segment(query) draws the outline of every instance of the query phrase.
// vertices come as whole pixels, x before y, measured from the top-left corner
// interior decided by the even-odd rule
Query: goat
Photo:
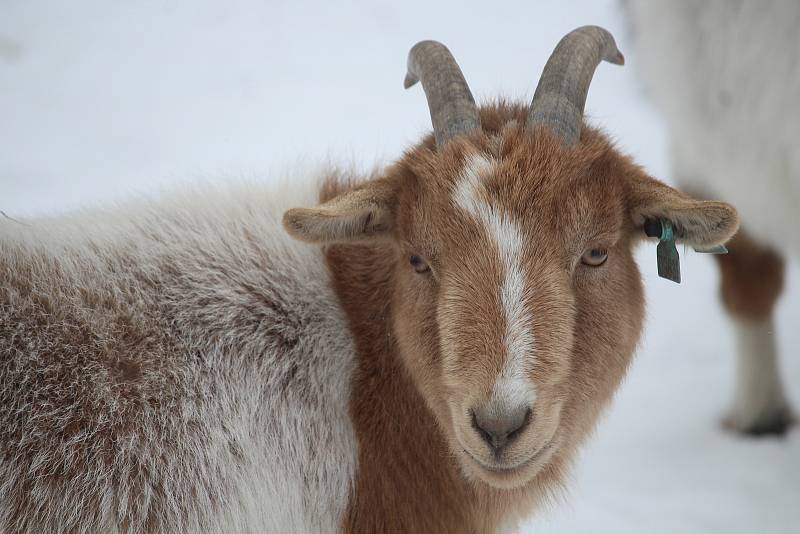
[[[730,243],[728,255],[719,256],[722,301],[728,313],[734,318],[738,348],[734,401],[723,423],[737,432],[755,435],[785,433],[793,419],[780,376],[775,338],[774,307],[784,288],[784,263],[782,252],[800,255],[800,240],[794,231],[800,224],[797,206],[800,201],[800,153],[795,149],[800,112],[795,104],[800,88],[800,57],[797,53],[797,28],[800,23],[800,4],[793,2],[732,3],[723,0],[654,2],[629,0],[627,10],[636,36],[643,79],[656,105],[663,111],[671,134],[673,175],[678,184],[699,194],[719,196],[733,202],[741,211],[744,229]]]
[[[566,35],[551,54],[530,106],[500,103],[478,107],[454,58],[442,44],[424,40],[410,50],[406,88],[421,80],[432,117],[433,131],[390,166],[365,179],[331,171],[308,183],[183,196],[104,212],[0,225],[0,446],[0,529],[5,531],[196,532],[489,532],[515,526],[561,484],[578,447],[585,441],[626,372],[640,335],[644,312],[643,287],[632,253],[647,219],[670,219],[683,242],[706,247],[725,242],[738,228],[737,212],[726,203],[695,200],[648,176],[599,131],[583,124],[583,108],[592,73],[601,60],[624,63],[611,35],[599,27],[582,27]]]

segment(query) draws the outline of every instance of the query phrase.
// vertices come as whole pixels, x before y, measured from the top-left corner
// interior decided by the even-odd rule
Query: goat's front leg
[[[783,434],[792,422],[791,410],[785,396],[780,374],[773,317],[775,305],[783,289],[784,259],[775,251],[759,243],[741,231],[728,244],[729,254],[716,256],[720,267],[722,299],[727,310],[734,319],[737,336],[737,350],[736,379],[733,405],[724,420],[725,426],[735,431],[752,435]]]

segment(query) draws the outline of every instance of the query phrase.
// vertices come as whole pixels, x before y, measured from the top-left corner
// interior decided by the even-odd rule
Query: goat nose
[[[506,409],[500,413],[482,408],[476,408],[471,411],[472,417],[472,426],[495,453],[499,453],[503,448],[517,438],[529,424],[532,417],[532,410],[530,406],[524,405],[515,409]]]

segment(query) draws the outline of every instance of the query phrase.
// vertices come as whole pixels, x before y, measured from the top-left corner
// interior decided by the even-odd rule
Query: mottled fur
[[[270,191],[259,187],[227,192],[190,193],[159,204],[145,203],[114,212],[85,214],[22,224],[0,219],[0,532],[315,532],[335,529],[346,502],[355,468],[355,443],[346,407],[353,359],[351,337],[330,286],[321,252],[289,239],[280,228],[280,215],[286,207],[315,200],[314,181],[300,191]]]

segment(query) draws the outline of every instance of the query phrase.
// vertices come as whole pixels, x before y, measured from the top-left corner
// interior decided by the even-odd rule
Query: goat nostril
[[[525,408],[507,412],[497,416],[493,414],[489,415],[485,410],[479,409],[470,410],[472,426],[481,437],[495,453],[520,436],[530,423],[532,416],[532,408],[526,406]]]
[[[493,440],[492,434],[488,431],[484,429],[478,421],[475,410],[470,410],[472,426],[487,443],[491,445]]]
[[[531,419],[532,413],[532,409],[528,407],[521,422],[518,426],[509,432],[507,438],[509,442],[514,439],[522,433],[529,424]]]

